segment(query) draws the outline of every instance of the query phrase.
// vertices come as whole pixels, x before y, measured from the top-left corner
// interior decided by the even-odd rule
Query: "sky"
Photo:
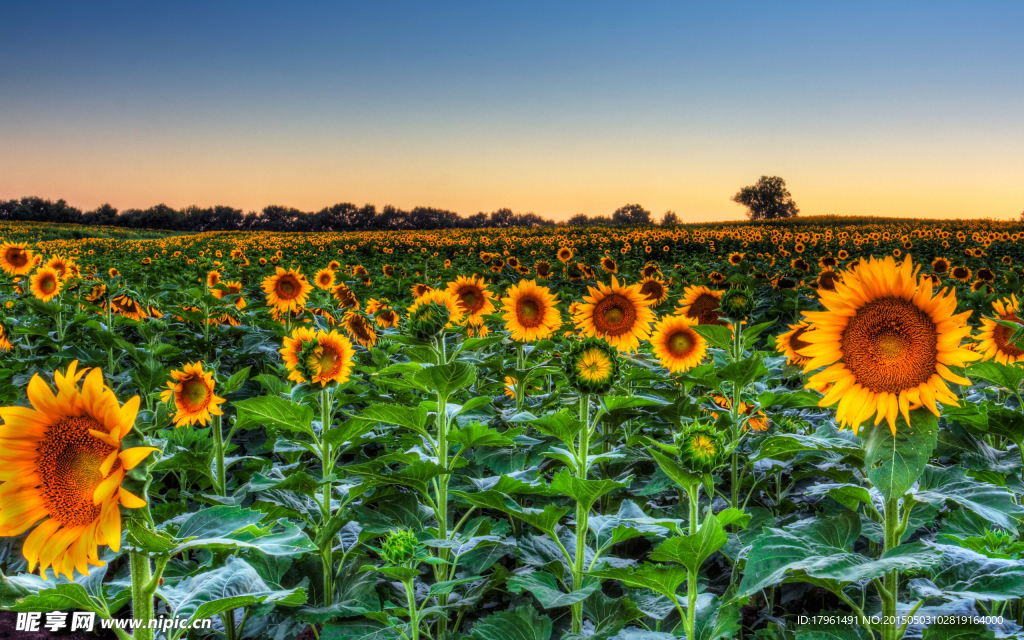
[[[62,198],[86,211],[106,202],[120,209],[221,204],[252,211],[274,203],[312,211],[341,202],[440,207],[466,215],[505,207],[561,220],[577,213],[608,215],[626,203],[640,203],[657,218],[670,209],[686,221],[740,220],[745,210],[730,197],[765,174],[783,176],[803,215],[873,215],[906,217],[1017,218],[1024,206],[1024,3],[1016,2],[474,2],[415,3],[23,2],[0,2],[0,198]]]

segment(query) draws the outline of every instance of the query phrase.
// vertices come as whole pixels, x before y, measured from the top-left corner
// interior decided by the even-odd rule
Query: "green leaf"
[[[260,396],[232,403],[238,413],[235,424],[237,428],[247,429],[260,426],[288,431],[313,436],[312,423],[314,413],[311,407],[294,403],[281,397],[273,396]]]
[[[713,514],[708,514],[697,533],[670,538],[659,545],[651,552],[650,559],[657,562],[674,562],[687,568],[692,573],[696,575],[705,560],[725,545],[728,538],[720,522]]]
[[[472,576],[470,577],[434,583],[429,587],[427,597],[449,594],[456,586],[478,580],[482,578],[482,576]]]
[[[396,630],[379,622],[370,620],[361,620],[327,623],[320,632],[320,640],[400,640],[404,637]]]
[[[427,435],[427,424],[429,416],[427,409],[421,406],[412,407],[395,404],[371,404],[359,414],[359,418],[385,424],[392,424],[407,428],[420,434]]]
[[[670,405],[672,403],[660,397],[644,395],[632,395],[630,396],[600,396],[600,401],[602,408],[605,412],[610,414],[615,412],[644,407],[658,407]]]
[[[238,390],[248,378],[252,366],[248,366],[233,374],[224,384],[222,392],[226,395]]]
[[[1024,382],[1024,368],[1013,365],[1003,364],[993,361],[974,363],[968,370],[968,377],[983,380],[1007,389],[1014,393],[1018,391],[1022,382]]]
[[[584,426],[578,418],[567,410],[563,409],[562,411],[550,413],[538,419],[529,420],[530,425],[545,435],[554,437],[566,444],[568,448],[573,450],[576,437]]]
[[[549,617],[540,615],[533,607],[520,607],[513,609],[499,612],[481,619],[474,624],[472,629],[467,637],[472,640],[550,640],[552,632],[552,623]]]
[[[1024,563],[1013,560],[987,557],[974,551],[957,546],[932,544],[928,547],[939,556],[939,564],[932,573],[932,582],[948,597],[995,601],[1004,601],[1024,596]]]
[[[34,593],[19,598],[14,602],[9,604],[5,602],[5,609],[12,611],[38,611],[45,612],[71,609],[101,612],[102,608],[92,599],[86,589],[80,584],[70,582],[53,585],[53,588],[41,589]]]
[[[371,421],[358,418],[354,418],[345,421],[340,424],[331,426],[326,433],[322,433],[323,440],[329,443],[332,447],[336,451],[347,443],[353,443],[370,431],[371,431],[375,423]]]
[[[553,477],[550,487],[555,491],[565,496],[570,497],[579,504],[583,505],[588,512],[595,502],[604,495],[619,488],[628,487],[629,482],[618,482],[610,480],[594,480],[579,478],[570,473],[568,469],[564,468]]]
[[[923,631],[923,640],[992,640],[996,639],[995,632],[989,629],[986,625],[979,623],[940,624],[933,623]]]
[[[666,597],[672,602],[676,602],[676,592],[680,586],[687,581],[689,571],[682,565],[662,565],[646,563],[645,564],[628,568],[611,568],[606,565],[595,570],[589,571],[588,575],[603,579],[619,580],[628,586],[636,588],[650,589]]]
[[[566,593],[560,590],[555,576],[547,571],[534,571],[529,573],[513,576],[507,580],[507,587],[514,593],[531,592],[545,609],[572,605],[584,600],[600,587],[600,581],[587,581],[582,588]]]
[[[288,521],[272,522],[264,526],[258,526],[265,514],[257,511],[231,506],[216,506],[199,511],[189,517],[177,532],[178,544],[170,553],[177,554],[190,549],[205,548],[222,548],[253,549],[272,556],[295,556],[317,550],[308,536],[293,523]]]
[[[515,429],[500,433],[496,430],[478,422],[473,422],[463,427],[449,430],[449,441],[461,444],[463,449],[481,446],[511,446],[515,444],[513,438],[521,433],[522,429]]]
[[[1024,520],[1024,508],[1015,503],[1013,494],[1004,488],[982,482],[967,476],[958,467],[940,468],[929,466],[924,470],[918,489],[913,495],[914,499],[941,508],[948,501],[954,502],[964,508],[972,511],[988,521],[1010,530],[1016,530],[1020,521]]]
[[[810,452],[825,454],[834,454],[842,456],[851,456],[856,459],[863,459],[864,451],[856,440],[842,437],[836,429],[828,425],[823,425],[812,435],[784,434],[770,436],[760,443],[758,450],[752,455],[752,460],[769,459],[783,461],[789,460],[801,453]]]
[[[681,487],[687,489],[695,484],[699,484],[702,480],[701,476],[685,468],[673,459],[653,449],[647,448],[650,454],[664,473]]]
[[[187,578],[178,585],[159,587],[157,595],[168,603],[173,617],[188,620],[205,619],[227,611],[267,603],[293,607],[304,604],[307,598],[303,588],[285,590],[268,585],[252,566],[242,559],[228,555],[224,565],[216,569]]]
[[[520,506],[504,495],[496,491],[491,490],[472,493],[453,491],[451,493],[480,508],[488,508],[498,510],[513,516],[537,528],[555,538],[554,528],[562,517],[571,510],[569,506],[561,507],[551,504],[545,505],[543,509],[539,509]]]
[[[718,640],[722,638],[737,638],[740,627],[739,602],[733,601],[723,605],[722,600],[712,594],[704,593],[698,596],[697,607],[695,615],[695,632],[698,640]]]
[[[731,351],[733,344],[733,333],[728,327],[716,325],[694,325],[693,329],[707,341],[711,346],[728,351]]]
[[[887,499],[899,498],[909,491],[921,476],[937,444],[938,418],[927,409],[919,409],[911,412],[912,426],[908,426],[901,415],[896,419],[896,436],[884,422],[876,426],[866,428],[864,436],[866,454],[865,463],[869,477],[873,485]]]
[[[413,374],[410,379],[416,385],[444,399],[448,398],[457,391],[468,387],[475,382],[477,374],[475,366],[462,362],[454,362],[452,363],[425,368]]]
[[[774,407],[780,409],[803,408],[813,408],[817,407],[821,397],[820,395],[809,391],[799,391],[795,392],[767,392],[763,393],[757,397],[757,401],[762,408]]]
[[[745,387],[758,378],[769,373],[768,369],[764,366],[762,356],[758,354],[730,364],[718,370],[717,374],[719,378],[728,381],[741,388]]]
[[[154,531],[134,517],[125,522],[126,540],[130,546],[143,550],[149,553],[160,554],[168,553],[176,547],[179,541],[164,531]]]

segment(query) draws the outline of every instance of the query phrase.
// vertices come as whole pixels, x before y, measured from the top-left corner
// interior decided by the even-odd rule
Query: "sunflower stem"
[[[321,430],[320,439],[324,486],[323,487],[323,510],[322,525],[327,527],[327,522],[331,515],[331,483],[326,479],[333,471],[333,458],[327,436],[332,421],[332,401],[330,388],[326,387],[320,393],[321,415]],[[324,604],[325,608],[333,603],[333,547],[334,535],[323,541],[323,546],[320,551],[323,568]]]
[[[884,590],[882,590],[883,618],[883,640],[899,640],[897,623],[893,622],[896,618],[898,602],[898,570],[893,570],[884,576]],[[889,498],[884,505],[884,546],[883,553],[895,548],[900,544],[898,531],[901,521],[899,510],[898,498]]]
[[[581,503],[577,502],[576,515],[576,543],[573,574],[573,590],[581,590],[585,569],[585,560],[586,542],[588,527],[588,509]],[[579,467],[577,477],[586,480],[588,472],[588,461],[590,426],[589,412],[590,398],[589,394],[582,394],[580,400],[580,416],[583,427],[580,431],[579,447],[577,455]],[[572,604],[573,626],[573,633],[581,633],[582,625],[583,603]]]
[[[687,578],[687,601],[686,632],[688,640],[695,638],[695,616],[697,600],[697,574],[688,571]],[[699,517],[699,497],[700,483],[694,483],[687,487],[687,493],[689,501],[689,513],[690,517],[689,532],[691,536],[698,534]]]
[[[145,552],[132,550],[130,554],[130,567],[132,586],[132,614],[134,619],[144,621],[142,626],[134,630],[133,640],[154,640],[154,631],[149,626],[149,621],[154,618],[154,606],[153,595],[155,588],[151,592],[148,588],[153,578],[149,555]]]
[[[226,497],[226,489],[225,466],[224,460],[225,454],[225,448],[222,429],[222,415],[213,415],[211,429],[214,441],[215,469],[214,487],[217,494],[222,497]]]

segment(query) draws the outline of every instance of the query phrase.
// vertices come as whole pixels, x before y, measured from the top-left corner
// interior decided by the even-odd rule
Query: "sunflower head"
[[[432,289],[413,303],[408,309],[409,329],[413,336],[419,339],[428,340],[440,335],[444,329],[463,323],[465,315],[458,298],[447,289],[432,290]]]
[[[620,358],[617,350],[603,340],[590,337],[575,343],[563,357],[563,366],[570,386],[578,392],[584,394],[604,394],[609,392],[620,376]]]
[[[336,332],[314,331],[304,327],[299,327],[292,332],[291,336],[284,339],[280,352],[286,365],[290,372],[289,379],[299,383],[319,384],[323,387],[331,383],[342,384],[348,380],[353,366],[354,350],[352,344],[347,338]]]
[[[640,284],[640,291],[646,298],[652,307],[657,307],[667,300],[669,295],[668,288],[665,283],[659,277],[652,275],[644,278]]]
[[[213,371],[204,371],[202,363],[198,362],[186,364],[181,370],[171,371],[172,380],[167,383],[167,388],[161,394],[161,400],[173,404],[177,411],[174,418],[176,427],[197,425],[204,426],[210,423],[213,415],[224,415],[219,405],[224,403],[225,399],[216,396]]]
[[[679,451],[679,457],[684,466],[696,473],[707,474],[711,473],[724,464],[728,454],[725,433],[716,429],[713,425],[694,422],[687,426],[678,434],[676,441]]]
[[[485,280],[475,276],[460,276],[453,282],[448,283],[447,290],[457,298],[459,306],[466,315],[469,323],[475,325],[482,324],[484,316],[489,315],[495,312],[495,307],[493,303],[494,294],[487,289]]]
[[[697,321],[679,315],[666,317],[655,326],[651,339],[652,350],[664,367],[674,374],[683,373],[700,363],[707,353],[707,342],[692,327]]]
[[[30,285],[33,295],[38,299],[46,303],[58,295],[59,295],[63,287],[63,283],[58,272],[51,267],[42,267],[33,274],[30,279]]]
[[[747,286],[734,286],[725,291],[722,296],[720,304],[722,310],[727,317],[737,320],[742,320],[748,317],[756,304],[753,293]]]
[[[5,243],[0,248],[0,267],[6,272],[11,275],[24,275],[30,272],[35,263],[33,253],[25,244],[17,243]]]
[[[302,308],[306,303],[309,294],[313,288],[302,274],[294,270],[285,271],[282,267],[276,267],[276,273],[263,280],[262,287],[267,296],[267,304],[282,312],[286,311],[290,312]]]
[[[720,309],[722,293],[704,286],[690,286],[685,289],[683,297],[680,301],[681,306],[677,309],[677,313],[691,319],[695,320],[702,325],[709,324],[722,325]]]
[[[342,319],[342,325],[347,335],[356,343],[368,348],[374,346],[377,340],[377,335],[370,320],[361,313],[354,311],[348,311]]]
[[[1016,330],[1002,323],[1024,324],[1024,320],[1019,317],[1019,302],[1014,294],[1010,297],[995,301],[993,305],[994,319],[982,317],[982,328],[977,337],[976,350],[983,355],[984,360],[994,360],[1002,364],[1013,364],[1024,359],[1024,351],[1010,341]]]
[[[329,268],[319,269],[315,276],[314,280],[317,287],[323,290],[329,290],[335,285],[335,271]]]
[[[502,299],[502,314],[511,338],[516,341],[529,342],[550,337],[562,324],[561,314],[557,308],[557,297],[546,287],[539,285],[534,280],[522,280],[507,289],[506,297]]]
[[[584,304],[580,305],[573,320],[577,327],[587,336],[605,339],[613,346],[624,352],[628,352],[638,349],[641,339],[647,339],[650,335],[650,326],[655,317],[654,311],[650,308],[651,302],[641,291],[640,285],[621,286],[613,275],[610,286],[599,282],[597,288],[588,287],[590,295],[584,297]]]
[[[100,369],[77,371],[77,360],[64,373],[54,372],[57,394],[37,375],[29,382],[27,394],[32,407],[2,407],[0,413],[4,423],[0,431],[0,536],[18,536],[33,527],[22,548],[31,573],[38,565],[43,576],[48,566],[72,580],[74,570],[88,576],[90,565],[102,566],[97,547],[105,545],[116,551],[121,547],[121,508],[136,509],[147,505],[134,491],[146,484],[145,467],[141,465],[156,448],[132,445],[143,441],[134,426],[140,403],[138,395],[122,405],[105,384]]]
[[[405,566],[415,559],[419,543],[414,533],[406,528],[388,532],[381,547],[381,557],[389,566]]]

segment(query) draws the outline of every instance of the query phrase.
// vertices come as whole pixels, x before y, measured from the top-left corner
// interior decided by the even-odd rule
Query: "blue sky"
[[[0,197],[61,197],[85,209],[108,201],[119,208],[226,204],[250,210],[274,203],[314,210],[338,202],[440,206],[468,214],[504,207],[560,218],[579,212],[605,215],[626,202],[639,202],[659,215],[668,208],[693,221],[738,218],[743,212],[729,197],[762,174],[784,176],[804,213],[1014,218],[1024,206],[1024,47],[1020,46],[1024,9],[1021,3],[708,3],[359,3],[292,4],[250,3],[29,3],[0,5],[4,34],[0,73]]]

